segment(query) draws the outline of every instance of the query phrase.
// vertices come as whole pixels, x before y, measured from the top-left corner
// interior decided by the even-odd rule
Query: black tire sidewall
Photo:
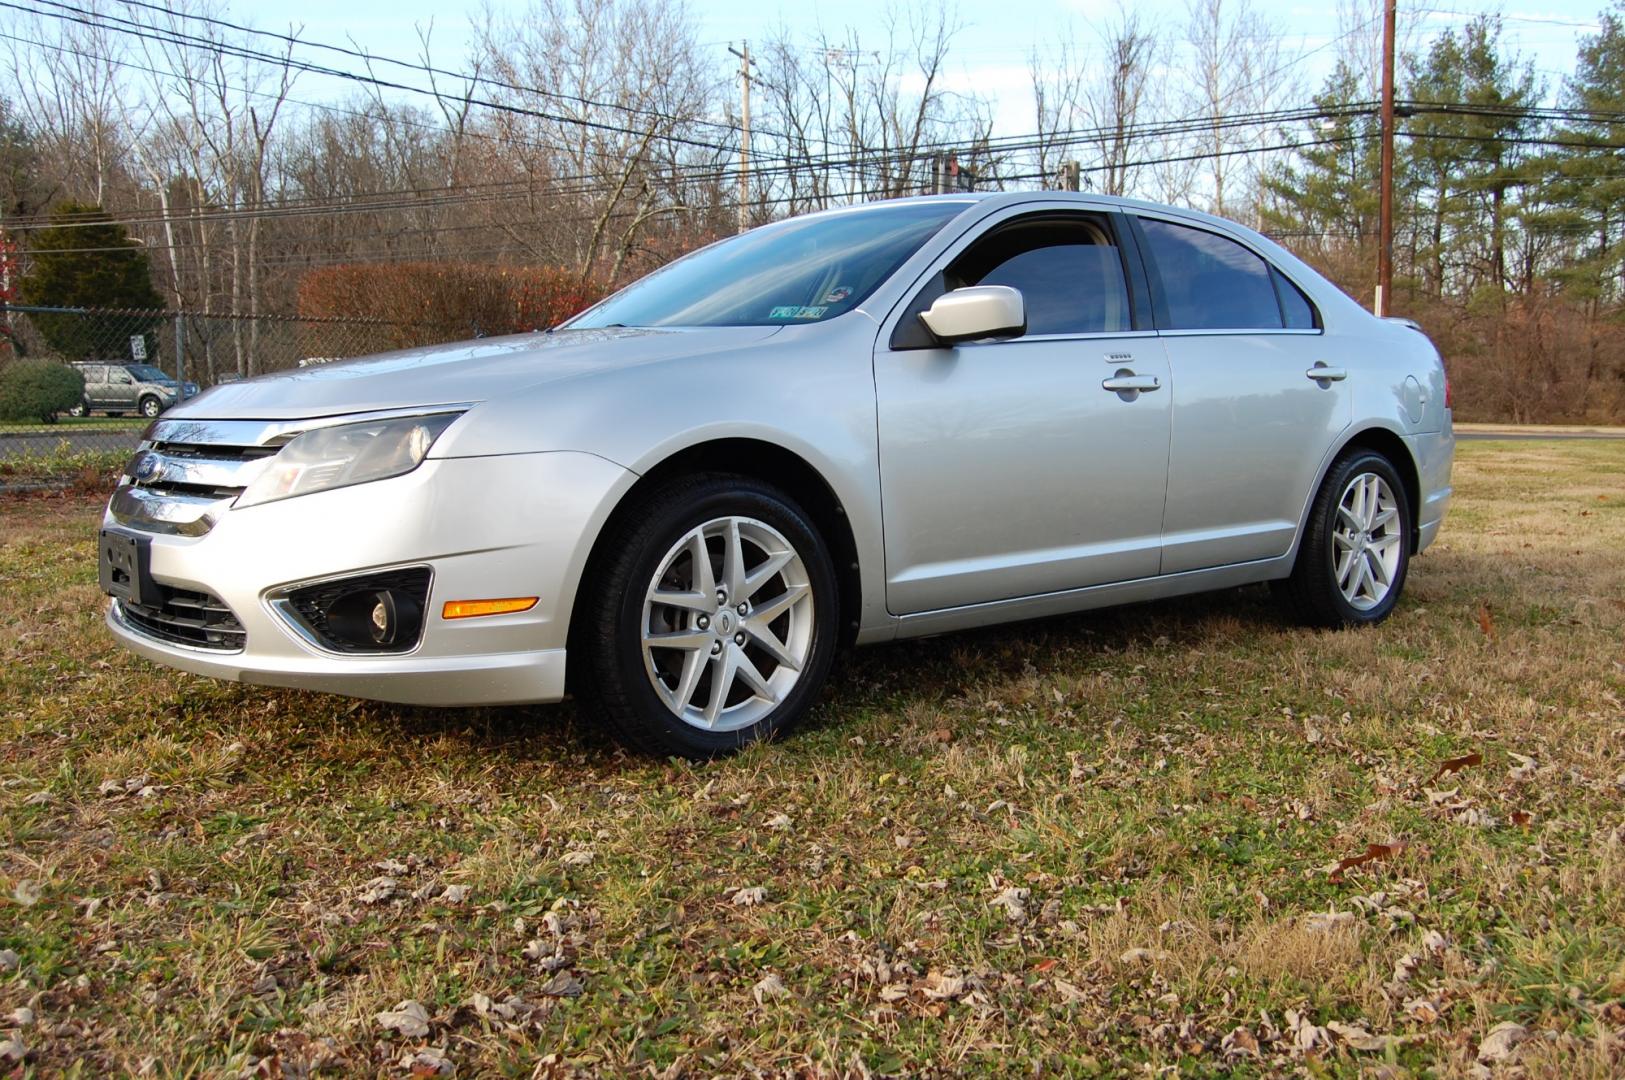
[[[152,397],[147,397],[142,399],[138,406],[138,410],[141,415],[148,418],[154,418],[161,414],[162,410],[161,402],[157,399]]]
[[[1361,451],[1339,463],[1328,476],[1317,505],[1314,526],[1305,542],[1313,545],[1308,552],[1310,571],[1317,577],[1315,591],[1322,595],[1334,622],[1344,625],[1366,625],[1378,623],[1387,617],[1398,603],[1407,578],[1412,544],[1412,512],[1408,493],[1396,470],[1386,457],[1373,451]],[[1344,491],[1353,477],[1367,472],[1381,477],[1395,495],[1400,517],[1401,557],[1392,585],[1382,601],[1370,609],[1359,609],[1349,602],[1337,584],[1333,537],[1339,505]]]
[[[822,688],[834,653],[839,623],[837,581],[826,545],[803,511],[786,495],[757,480],[741,477],[715,477],[678,486],[652,499],[636,516],[644,525],[632,525],[620,539],[628,544],[602,575],[588,602],[615,613],[608,638],[597,636],[599,652],[607,645],[613,655],[592,657],[592,664],[601,677],[597,690],[612,714],[612,724],[642,747],[698,758],[722,755],[784,734],[803,717]],[[642,624],[645,591],[664,557],[683,535],[703,523],[727,516],[756,518],[780,532],[800,556],[808,574],[814,600],[813,637],[807,661],[794,688],[776,708],[756,724],[734,731],[708,732],[685,723],[668,709],[649,681],[642,655]]]

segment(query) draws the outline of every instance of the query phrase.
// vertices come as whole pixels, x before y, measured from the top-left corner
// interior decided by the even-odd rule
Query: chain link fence
[[[0,305],[0,472],[73,472],[89,467],[104,467],[130,453],[150,419],[178,402],[218,383],[383,351],[474,336],[467,328],[354,319]]]

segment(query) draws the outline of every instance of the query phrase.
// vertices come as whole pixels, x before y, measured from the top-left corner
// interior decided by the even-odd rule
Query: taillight
[[[1444,379],[1445,383],[1444,390],[1444,407],[1448,410],[1453,410],[1453,399],[1450,379],[1447,370],[1444,373]]]

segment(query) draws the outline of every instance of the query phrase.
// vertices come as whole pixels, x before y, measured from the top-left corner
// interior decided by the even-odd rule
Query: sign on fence
[[[144,335],[132,335],[129,339],[130,349],[133,361],[145,361],[147,357],[146,341]]]

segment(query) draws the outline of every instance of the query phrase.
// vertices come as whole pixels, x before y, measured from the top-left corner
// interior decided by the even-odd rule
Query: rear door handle
[[[1320,382],[1328,382],[1341,381],[1347,378],[1347,372],[1345,368],[1328,366],[1321,362],[1317,362],[1316,365],[1305,371],[1305,377]]]
[[[1120,373],[1102,381],[1102,388],[1106,390],[1121,393],[1143,392],[1154,391],[1160,388],[1160,379],[1154,375],[1139,375],[1131,373]]]

